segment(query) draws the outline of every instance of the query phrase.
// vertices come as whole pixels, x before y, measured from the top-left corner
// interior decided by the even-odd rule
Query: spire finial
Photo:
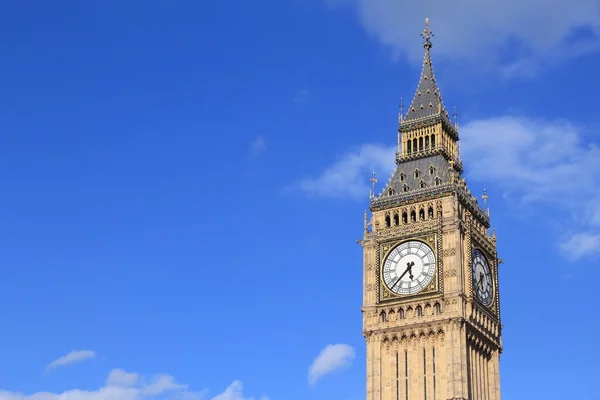
[[[456,106],[454,106],[453,119],[454,125],[456,129],[457,126],[457,118],[458,114],[456,108]]]
[[[399,115],[399,121],[402,122],[403,118],[403,114],[404,104],[403,99],[401,96],[399,107],[400,112]]]
[[[484,187],[483,192],[482,198],[485,205],[486,203],[487,205],[487,199],[490,197],[488,197],[486,189]]]
[[[372,172],[372,174],[370,180],[370,181],[372,185],[371,197],[374,197],[375,193],[375,185],[377,182],[378,181],[376,177],[375,172]]]
[[[434,36],[429,27],[429,18],[425,18],[425,28],[423,32],[421,33],[421,37],[425,38],[424,47],[427,49],[431,48],[432,44],[430,39]]]

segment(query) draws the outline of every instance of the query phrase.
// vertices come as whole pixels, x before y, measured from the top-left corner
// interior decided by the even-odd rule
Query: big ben
[[[363,245],[363,332],[366,342],[367,400],[500,400],[499,358],[502,351],[496,235],[489,233],[490,221],[489,214],[469,190],[463,175],[463,166],[459,151],[459,128],[446,111],[434,74],[431,60],[432,36],[428,20],[422,34],[424,50],[422,71],[414,98],[399,120],[395,172],[378,194],[373,193],[370,202],[371,219],[365,214]]]

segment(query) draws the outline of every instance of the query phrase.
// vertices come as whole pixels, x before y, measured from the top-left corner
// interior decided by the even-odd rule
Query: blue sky
[[[120,1],[5,2],[0,8],[1,36],[0,111],[0,241],[0,297],[3,334],[0,343],[0,400],[48,399],[91,400],[110,394],[116,400],[157,398],[227,400],[364,399],[364,340],[361,334],[361,255],[362,211],[368,206],[369,176],[373,169],[384,182],[391,172],[399,100],[413,97],[419,75],[423,18],[431,18],[434,68],[447,106],[458,110],[467,183],[475,195],[486,188],[503,267],[500,272],[504,352],[501,359],[502,390],[505,399],[596,399],[598,314],[594,307],[600,252],[600,150],[598,106],[600,51],[600,13],[596,0],[548,1],[541,7],[516,0],[447,2],[432,0],[414,5],[382,0],[267,0],[260,1],[196,2]]]

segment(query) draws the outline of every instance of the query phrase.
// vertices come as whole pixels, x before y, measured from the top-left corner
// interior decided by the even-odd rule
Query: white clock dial
[[[436,265],[435,255],[430,247],[424,243],[419,241],[409,241],[401,244],[394,248],[387,256],[382,269],[382,273],[383,279],[387,287],[393,292],[397,294],[415,294],[427,287],[434,277]]]
[[[491,273],[488,262],[481,250],[475,249],[472,256],[472,282],[473,290],[478,299],[486,306],[488,306],[492,303],[493,295],[493,285]]]

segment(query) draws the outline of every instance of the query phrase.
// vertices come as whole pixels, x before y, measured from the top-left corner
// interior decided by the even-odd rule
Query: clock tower
[[[462,175],[463,169],[458,147],[459,135],[458,125],[451,121],[443,103],[431,63],[431,32],[426,19],[422,71],[415,95],[406,113],[400,115],[395,171],[380,193],[371,195],[370,206],[371,218],[365,213],[364,237],[360,242],[363,248],[364,277],[363,290],[363,333],[366,340],[367,372],[367,400],[500,400],[499,358],[502,350],[499,301],[498,260],[495,233],[489,234],[490,223],[489,214],[471,193]]]

